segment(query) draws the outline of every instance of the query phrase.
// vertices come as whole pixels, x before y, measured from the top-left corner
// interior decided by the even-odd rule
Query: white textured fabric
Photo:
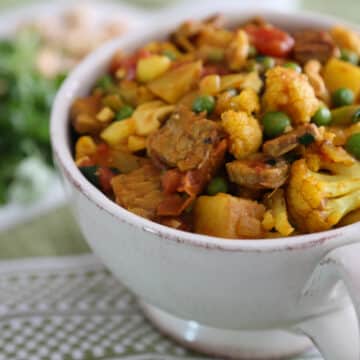
[[[0,360],[86,360],[100,359],[173,360],[181,358],[199,359],[204,357],[191,353],[157,332],[142,314],[134,298],[103,266],[93,255],[85,255],[71,257],[6,261],[0,262]],[[302,359],[321,359],[317,353],[310,353],[303,356]]]

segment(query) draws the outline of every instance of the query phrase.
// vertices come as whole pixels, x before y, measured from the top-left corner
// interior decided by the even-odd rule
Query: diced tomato
[[[92,160],[89,156],[85,156],[87,157],[82,158],[78,161],[77,162],[77,166],[80,167],[86,167],[95,165],[95,163],[93,159]]]
[[[122,66],[122,63],[124,59],[124,56],[122,52],[121,51],[117,51],[112,58],[110,63],[109,68],[110,73],[115,74],[118,69]]]
[[[202,169],[196,169],[188,171],[187,171],[185,176],[179,189],[181,191],[186,193],[190,196],[196,196],[202,189],[204,181],[203,177],[204,173],[203,173]]]
[[[186,206],[186,200],[181,197],[180,195],[176,194],[172,194],[167,197],[158,205],[157,210],[157,215],[160,216],[176,216],[180,215]]]
[[[169,194],[175,193],[180,185],[181,185],[184,174],[182,174],[179,170],[175,169],[171,169],[171,170],[166,171],[163,175],[161,180],[164,193]]]
[[[98,144],[97,148],[97,152],[99,155],[100,156],[107,156],[108,153],[110,149],[108,145],[105,143],[101,143],[99,144]]]
[[[128,68],[127,67],[125,79],[131,81],[135,79],[136,77],[136,64],[134,64],[134,65]]]
[[[151,56],[153,54],[148,50],[144,49],[140,49],[137,53],[137,60],[140,59],[147,58]]]
[[[293,38],[287,33],[279,29],[274,27],[264,26],[248,25],[245,29],[250,37],[251,42],[261,54],[266,55],[277,57],[286,57],[291,51],[293,47],[295,42]]]
[[[100,166],[109,166],[111,158],[111,154],[110,147],[105,143],[101,143],[97,145],[96,153],[92,156],[92,161],[93,159],[94,163]]]
[[[128,80],[133,80],[135,79],[137,63],[137,59],[134,54],[134,56],[130,57],[131,58],[124,59],[123,64],[122,62],[121,68],[125,70],[125,79]]]
[[[188,171],[183,173],[176,169],[172,169],[165,172],[161,179],[162,183],[162,187],[165,194],[173,194],[177,192],[185,193],[191,196],[197,195],[201,190],[204,184],[204,172],[200,169],[196,169]]]
[[[171,62],[170,69],[176,69],[181,67],[187,64],[189,64],[193,61],[189,60],[183,60],[179,59],[181,60],[176,60]]]
[[[201,77],[204,77],[208,75],[218,74],[219,75],[225,75],[229,73],[229,72],[224,66],[220,65],[205,65],[202,70]]]
[[[100,167],[98,170],[98,174],[99,184],[101,189],[104,193],[109,194],[112,192],[111,179],[115,176],[114,174],[109,168],[105,167]]]

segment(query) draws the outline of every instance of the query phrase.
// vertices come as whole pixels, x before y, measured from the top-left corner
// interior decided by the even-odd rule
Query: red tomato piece
[[[224,67],[225,66],[220,64],[217,64],[213,65],[207,65],[203,66],[201,77],[204,77],[208,75],[212,75],[216,74],[222,76],[220,75],[225,75],[229,73],[229,71]]]
[[[141,49],[137,52],[136,57],[137,55],[137,60],[140,59],[147,58],[151,56],[152,54],[149,50],[143,49]]]
[[[77,161],[77,166],[80,167],[85,167],[92,166],[96,165],[94,161],[94,160],[87,156],[84,158],[82,158],[78,163]]]
[[[117,51],[113,56],[110,63],[109,68],[110,73],[115,74],[118,69],[122,66],[122,63],[124,59],[123,53],[121,51]]]
[[[109,165],[111,161],[111,154],[110,147],[105,143],[101,143],[97,145],[96,153],[92,156],[92,161],[93,159],[94,163],[100,166],[109,166]]]
[[[109,168],[105,167],[99,167],[97,174],[98,173],[99,184],[102,191],[107,194],[111,194],[112,191],[111,180],[115,175],[114,174]]]
[[[251,42],[255,47],[261,54],[270,56],[279,57],[286,57],[291,51],[294,45],[295,41],[289,34],[279,29],[274,27],[264,26],[260,26],[249,25],[245,29],[250,37]]]
[[[157,215],[162,216],[176,216],[180,215],[186,206],[187,204],[186,200],[182,198],[179,194],[173,194],[168,196],[163,200],[161,202],[158,206],[157,209]]]
[[[108,157],[110,152],[110,150],[109,146],[105,143],[101,143],[97,145],[97,150],[96,148],[97,154],[100,158]]]
[[[171,169],[171,170],[166,171],[163,175],[161,180],[164,193],[169,194],[175,193],[180,185],[181,185],[184,174],[179,171],[179,170],[175,169]]]

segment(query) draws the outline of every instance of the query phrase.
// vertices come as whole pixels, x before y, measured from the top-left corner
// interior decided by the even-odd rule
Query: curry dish
[[[71,110],[71,121],[75,136],[74,154],[77,166],[86,178],[120,206],[140,216],[177,229],[225,238],[271,238],[322,231],[360,221],[360,36],[342,25],[323,30],[307,29],[291,33],[260,18],[251,19],[230,29],[224,26],[224,19],[219,15],[200,21],[186,21],[164,40],[147,43],[130,55],[118,51],[110,62],[107,74],[98,81],[89,95],[75,101]]]

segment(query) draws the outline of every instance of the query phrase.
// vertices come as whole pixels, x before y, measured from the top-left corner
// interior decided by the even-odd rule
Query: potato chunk
[[[194,209],[194,232],[213,236],[236,239],[237,238],[260,238],[263,234],[261,223],[265,210],[264,206],[254,201],[249,200],[232,196],[228,194],[220,193],[214,196],[200,196],[196,201]]]
[[[347,28],[342,26],[337,25],[332,28],[330,32],[331,35],[337,45],[343,48],[351,50],[355,52],[359,55],[360,55],[360,38],[358,34],[350,29]]]
[[[323,70],[323,77],[327,88],[331,93],[340,88],[347,88],[351,89],[354,93],[355,97],[358,97],[360,90],[360,68],[348,62],[333,58],[326,64]]]
[[[200,60],[192,63],[185,64],[181,66],[168,71],[163,75],[148,83],[148,87],[152,93],[153,93],[169,103],[174,103],[187,93],[199,80],[202,68],[202,64]]]
[[[155,55],[151,55],[153,56],[139,60],[137,65],[136,74],[138,80],[145,83],[153,80],[162,75],[170,68],[171,62],[169,58],[165,56]]]
[[[135,135],[135,124],[133,118],[129,118],[124,120],[111,123],[110,125],[101,132],[100,136],[105,142],[111,146],[115,146],[120,144],[124,141],[131,135]]]

